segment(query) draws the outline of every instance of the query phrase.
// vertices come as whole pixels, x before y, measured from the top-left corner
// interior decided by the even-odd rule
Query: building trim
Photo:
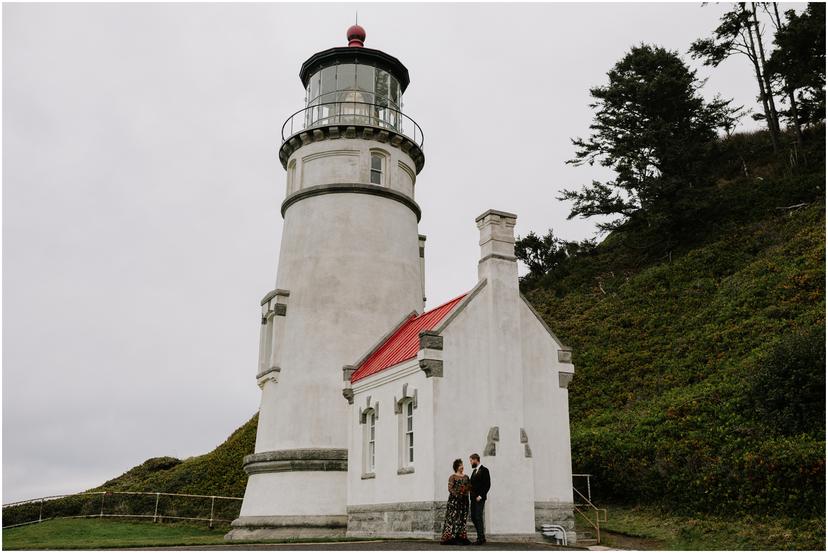
[[[439,326],[431,331],[435,334],[442,334],[445,330],[457,316],[474,298],[487,284],[487,280],[483,279],[466,295],[443,321]]]
[[[478,264],[484,263],[486,261],[490,259],[496,259],[503,260],[511,262],[516,262],[517,258],[515,256],[511,256],[499,254],[489,254],[479,260]],[[496,241],[495,239],[490,241]],[[507,242],[501,241],[499,241],[505,243]]]
[[[257,373],[256,378],[258,380],[273,373],[279,373],[281,370],[281,368],[277,366],[274,366]],[[279,375],[275,375],[273,376],[277,376]]]
[[[300,526],[304,527],[333,528],[344,526],[347,520],[347,515],[279,515],[275,516],[242,516],[230,523],[233,528],[245,527],[250,528],[289,527],[295,527]]]
[[[404,194],[386,187],[382,186],[359,183],[333,183],[322,185],[312,186],[298,191],[288,196],[283,202],[281,208],[281,213],[283,217],[290,206],[304,199],[311,197],[328,194],[343,193],[349,193],[366,194],[384,197],[403,204],[413,211],[419,223],[421,216],[421,210],[417,203],[412,199]]]
[[[300,130],[291,136],[283,139],[283,142],[279,149],[279,158],[283,168],[287,169],[290,157],[303,146],[309,144],[326,140],[353,139],[371,140],[384,144],[386,143],[401,150],[413,160],[415,168],[415,173],[419,174],[424,167],[425,157],[422,147],[422,139],[418,145],[414,139],[392,129],[365,124],[332,124],[309,129]]]
[[[520,292],[520,297],[523,301],[530,311],[541,324],[548,334],[552,337],[561,350],[571,351],[570,347],[563,344],[559,338],[555,334],[541,316],[531,304],[527,298]]]
[[[278,289],[274,289],[266,294],[262,299],[260,303],[261,307],[265,305],[273,298],[277,296],[289,297],[290,293],[288,290]]]
[[[244,457],[243,464],[245,472],[249,475],[261,473],[302,471],[347,471],[347,460],[348,456],[347,449],[321,448],[306,448],[302,449],[279,450],[255,453]]]
[[[490,215],[496,215],[502,218],[507,218],[516,219],[517,215],[513,213],[506,212],[493,209],[490,209],[475,218],[475,222],[478,222],[482,220],[486,217]]]
[[[353,366],[356,370],[380,347],[405,324],[407,323],[410,318],[418,315],[417,311],[412,311],[407,314],[390,330],[386,333],[365,352],[361,357]],[[369,375],[364,378],[369,378],[374,375]]]
[[[325,538],[345,535],[348,521],[347,515],[284,515],[280,516],[241,516],[232,522],[230,532],[224,536],[226,541],[250,541],[271,540],[300,537],[305,538]]]
[[[398,364],[360,380],[353,388],[354,394],[358,394],[363,393],[392,381],[404,378],[411,375],[415,375],[421,371],[416,357],[402,361]]]

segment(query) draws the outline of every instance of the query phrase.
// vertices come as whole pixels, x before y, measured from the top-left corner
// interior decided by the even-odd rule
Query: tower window
[[[371,156],[370,183],[379,185],[383,184],[383,165],[384,159],[382,155],[374,153],[372,153]]]
[[[289,194],[295,191],[295,185],[296,161],[292,160],[288,166],[288,172],[287,193]]]

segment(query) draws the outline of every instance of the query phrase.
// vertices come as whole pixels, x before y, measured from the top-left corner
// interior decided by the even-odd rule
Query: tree
[[[756,12],[756,3],[751,4],[750,8],[744,3],[736,3],[733,9],[722,15],[719,26],[714,30],[712,38],[698,39],[692,45],[689,51],[693,57],[703,59],[705,64],[715,67],[733,55],[740,54],[746,56],[752,63],[759,91],[759,99],[763,106],[764,116],[769,129],[774,151],[778,151],[779,143],[779,124],[769,78],[765,69],[764,46]]]
[[[572,141],[576,149],[575,157],[567,162],[577,166],[596,163],[614,170],[618,177],[608,182],[595,181],[578,191],[564,190],[559,199],[574,202],[569,217],[615,216],[611,222],[598,224],[602,231],[616,230],[629,219],[643,219],[651,227],[673,230],[681,217],[677,205],[683,190],[707,184],[709,177],[705,160],[718,129],[732,126],[737,109],[730,107],[730,102],[717,98],[708,104],[698,92],[702,84],[676,53],[660,47],[643,44],[632,48],[608,73],[609,83],[589,90],[594,102],[589,105],[595,112],[589,139],[576,138]]]
[[[777,47],[772,53],[768,61],[768,70],[775,82],[788,96],[790,105],[788,112],[784,114],[796,129],[799,142],[802,140],[800,127],[802,123],[813,124],[825,120],[825,57],[826,53],[825,32],[825,5],[820,3],[809,3],[804,12],[798,15],[792,9],[785,12],[786,22],[782,22],[775,4],[773,6],[777,29],[774,41]]]
[[[517,237],[515,244],[515,256],[529,268],[529,278],[540,277],[553,272],[561,267],[566,260],[572,257],[592,250],[596,243],[592,240],[586,240],[579,242],[565,241],[554,236],[553,230],[549,229],[545,235],[541,237],[531,231],[524,237]]]

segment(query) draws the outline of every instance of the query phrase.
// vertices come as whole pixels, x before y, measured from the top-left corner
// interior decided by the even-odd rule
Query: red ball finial
[[[366,31],[361,25],[355,24],[348,28],[346,35],[349,42],[348,45],[350,47],[363,47],[366,36]]]

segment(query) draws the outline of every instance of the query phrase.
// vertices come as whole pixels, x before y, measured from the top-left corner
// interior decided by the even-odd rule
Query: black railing
[[[424,138],[422,130],[415,121],[395,108],[371,103],[342,101],[344,102],[328,102],[310,106],[296,112],[287,119],[282,128],[282,139],[283,143],[298,133],[315,128],[337,125],[355,125],[375,127],[381,129],[389,130],[407,137],[421,149],[423,148]]]

